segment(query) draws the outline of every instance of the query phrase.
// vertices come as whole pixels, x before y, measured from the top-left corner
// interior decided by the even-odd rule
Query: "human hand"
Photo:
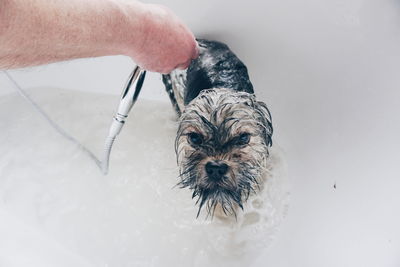
[[[128,50],[127,54],[132,57],[137,64],[146,70],[163,73],[170,73],[174,68],[186,69],[190,64],[191,60],[198,57],[198,47],[193,34],[173,12],[167,8],[159,5],[151,4],[143,4],[144,13],[140,22],[140,32],[141,40],[134,40]]]

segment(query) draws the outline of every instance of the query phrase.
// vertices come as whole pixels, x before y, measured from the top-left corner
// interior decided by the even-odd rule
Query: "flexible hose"
[[[108,175],[110,156],[113,144],[117,136],[120,132],[122,128],[130,110],[136,101],[141,89],[145,76],[146,72],[138,67],[136,67],[129,77],[126,87],[124,89],[120,104],[119,103],[118,112],[114,118],[110,128],[109,134],[105,141],[102,159],[101,161],[87,148],[55,122],[51,119],[43,109],[28,95],[7,71],[2,71],[9,79],[16,90],[26,101],[30,103],[35,110],[60,134],[66,139],[73,143],[90,157],[100,169],[104,175]],[[136,82],[135,91],[133,92],[129,91],[131,85]]]
[[[50,118],[44,110],[25,92],[19,85],[15,80],[7,71],[3,71],[3,72],[8,78],[12,83],[17,92],[39,113],[40,113],[43,118],[60,134],[66,139],[73,143],[82,150],[95,162],[98,167],[102,169],[102,164],[98,158],[87,148],[60,126]]]
[[[103,156],[101,163],[101,167],[100,167],[103,174],[106,175],[108,174],[109,166],[109,161],[113,144],[116,138],[111,136],[108,136],[106,139],[104,147]]]

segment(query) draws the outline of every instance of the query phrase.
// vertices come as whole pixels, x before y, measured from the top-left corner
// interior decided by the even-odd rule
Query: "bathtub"
[[[143,92],[114,148],[109,176],[102,176],[91,162],[75,147],[58,136],[24,100],[15,94],[11,85],[4,75],[0,73],[0,116],[2,151],[0,158],[0,266],[228,266],[400,266],[400,215],[399,172],[400,101],[399,3],[394,1],[355,0],[322,2],[314,0],[296,1],[201,1],[171,1],[157,1],[168,6],[181,16],[199,37],[224,41],[247,64],[257,97],[267,103],[272,113],[274,128],[271,191],[265,197],[265,213],[260,213],[263,220],[244,230],[233,221],[228,226],[195,219],[190,192],[174,188],[177,169],[173,153],[173,139],[176,128],[175,117],[158,74],[151,73],[144,83]],[[128,57],[116,56],[65,62],[10,72],[17,81],[59,123],[95,153],[99,153],[123,85],[134,64]],[[233,244],[239,247],[229,247],[232,234],[242,231]]]

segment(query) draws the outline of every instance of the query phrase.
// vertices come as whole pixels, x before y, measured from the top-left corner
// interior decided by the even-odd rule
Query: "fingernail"
[[[192,57],[192,59],[196,59],[199,55],[199,46],[197,42],[196,41],[196,45],[194,53]]]

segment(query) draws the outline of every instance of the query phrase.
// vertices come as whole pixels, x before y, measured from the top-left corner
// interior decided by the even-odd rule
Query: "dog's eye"
[[[236,141],[236,144],[239,145],[245,145],[249,143],[250,139],[250,134],[248,133],[244,133],[240,134]]]
[[[190,143],[194,145],[201,145],[203,142],[203,136],[201,134],[193,132],[192,132],[188,134],[188,138],[189,142]]]

